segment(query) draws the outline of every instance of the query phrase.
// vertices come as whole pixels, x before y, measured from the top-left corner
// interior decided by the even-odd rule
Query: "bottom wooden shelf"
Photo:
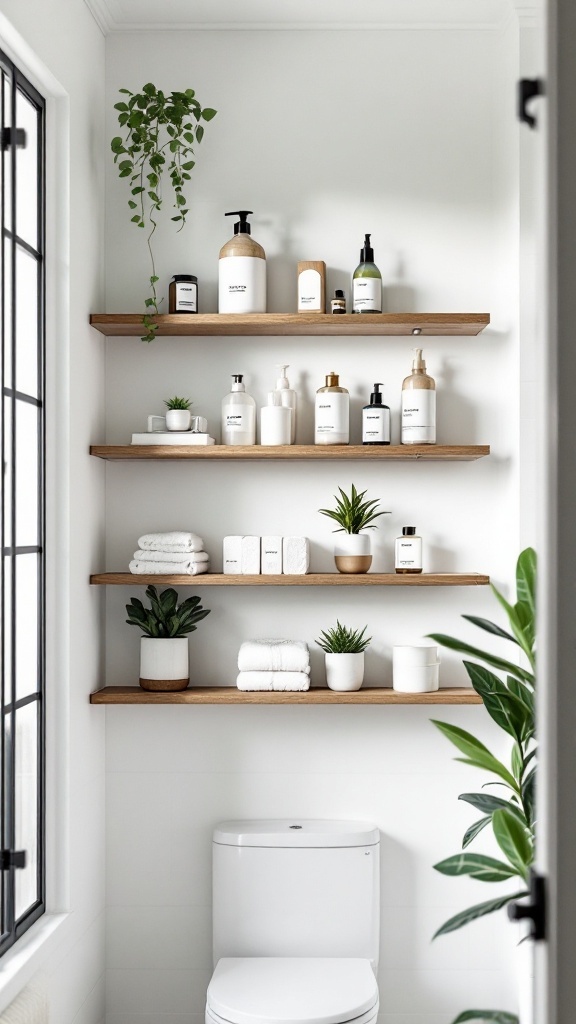
[[[437,691],[428,693],[401,693],[389,688],[366,688],[352,692],[338,692],[325,688],[313,688],[307,691],[241,691],[234,687],[191,687],[184,691],[172,693],[158,693],[145,691],[137,686],[109,686],[90,694],[91,704],[233,704],[237,705],[256,704],[301,704],[332,705],[336,704],[443,705],[451,704],[460,705],[481,704],[481,699],[472,688],[442,688]]]

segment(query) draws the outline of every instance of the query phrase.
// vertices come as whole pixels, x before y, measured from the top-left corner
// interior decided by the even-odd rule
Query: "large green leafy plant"
[[[333,532],[345,532],[349,534],[359,534],[363,529],[375,529],[374,520],[383,515],[391,513],[378,511],[379,499],[364,500],[367,491],[358,492],[352,483],[350,498],[339,486],[340,497],[335,496],[336,505],[334,509],[320,509],[320,513],[331,518],[338,523],[338,528]]]
[[[110,143],[120,178],[127,178],[130,190],[129,207],[132,212],[131,220],[137,227],[148,230],[147,243],[151,262],[150,295],[145,301],[147,312],[143,319],[147,332],[142,341],[153,341],[156,335],[157,326],[150,314],[159,314],[156,286],[159,279],[156,273],[152,239],[157,226],[157,217],[162,208],[164,183],[166,176],[173,191],[173,221],[182,229],[189,211],[184,189],[191,176],[191,171],[195,165],[194,146],[202,141],[204,128],[200,121],[209,122],[218,113],[211,107],[202,108],[192,88],[166,94],[151,83],[147,83],[139,94],[127,89],[119,89],[125,98],[115,104],[119,125],[125,132],[125,136],[115,136]]]
[[[512,606],[493,585],[491,590],[508,617],[509,631],[487,619],[464,614],[464,619],[486,632],[514,644],[522,665],[443,634],[431,634],[431,638],[443,646],[465,655],[464,666],[489,715],[512,740],[510,763],[506,764],[494,756],[484,744],[464,729],[438,721],[433,722],[462,755],[457,760],[490,773],[491,779],[479,793],[463,793],[459,798],[481,813],[481,817],[467,828],[462,841],[462,850],[466,851],[487,826],[491,826],[503,858],[496,858],[479,853],[461,852],[434,865],[437,871],[450,876],[467,875],[483,882],[498,883],[516,879],[521,883],[519,890],[503,894],[462,911],[444,923],[433,938],[454,931],[474,920],[497,911],[512,901],[526,896],[530,867],[534,858],[534,819],[536,766],[535,709],[536,553],[528,547],[518,557],[516,572],[516,602]],[[462,1024],[467,1021],[490,1021],[496,1024],[518,1024],[518,1016],[504,1011],[484,1010],[469,1010],[458,1016],[452,1024]],[[485,792],[488,786],[496,786],[499,793]]]
[[[173,638],[184,637],[197,628],[196,624],[209,614],[209,609],[202,609],[200,597],[190,597],[178,606],[178,593],[172,588],[168,588],[159,594],[154,586],[149,586],[145,592],[150,602],[150,607],[146,608],[140,600],[133,597],[126,607],[128,624],[137,626],[149,638]]]

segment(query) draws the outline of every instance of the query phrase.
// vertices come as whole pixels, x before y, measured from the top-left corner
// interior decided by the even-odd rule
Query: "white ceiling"
[[[343,28],[430,27],[464,26],[486,28],[501,24],[514,6],[524,12],[535,7],[538,0],[159,0],[84,0],[105,33],[167,29],[278,29]]]

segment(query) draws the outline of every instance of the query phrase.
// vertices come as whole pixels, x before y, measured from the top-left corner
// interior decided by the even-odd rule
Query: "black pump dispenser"
[[[382,406],[382,395],[380,389],[383,385],[380,383],[376,383],[373,385],[374,389],[370,396],[370,407],[375,405]]]
[[[370,244],[371,236],[370,234],[365,234],[364,245],[360,252],[360,263],[374,263],[374,251]]]
[[[234,216],[238,215],[240,218],[239,222],[234,224],[234,233],[235,235],[239,233],[251,235],[251,227],[247,220],[248,215],[253,214],[253,211],[247,210],[238,210],[225,213],[225,216]]]

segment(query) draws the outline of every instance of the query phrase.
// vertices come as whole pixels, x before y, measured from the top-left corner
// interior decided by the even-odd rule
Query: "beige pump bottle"
[[[422,357],[422,349],[415,349],[415,356],[411,375],[404,379],[402,387],[401,414],[401,444],[436,444],[436,387],[434,379],[426,373],[426,364]]]
[[[349,392],[339,385],[339,375],[332,372],[326,376],[326,385],[317,391],[315,405],[315,444],[349,444]]]
[[[266,312],[266,256],[263,247],[251,237],[251,227],[246,217],[253,211],[241,210],[225,214],[228,216],[239,215],[239,221],[234,224],[234,235],[221,249],[219,255],[219,296],[218,305],[219,313],[249,314]]]

